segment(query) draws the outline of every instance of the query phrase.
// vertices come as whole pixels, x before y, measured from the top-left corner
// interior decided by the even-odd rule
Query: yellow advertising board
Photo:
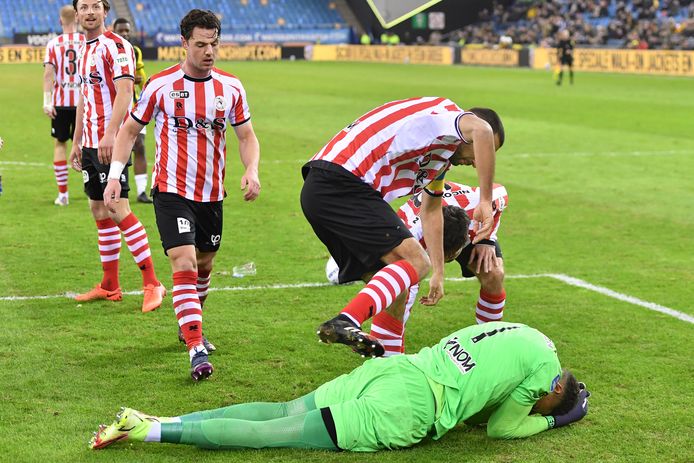
[[[517,50],[509,49],[483,49],[474,47],[470,48],[467,46],[461,49],[461,63],[465,65],[467,64],[493,66],[500,66],[515,67],[519,66],[519,53]]]
[[[19,46],[0,46],[0,64],[25,63],[43,63],[45,55],[45,47]]]
[[[246,45],[244,46],[220,45],[217,59],[221,61],[268,61],[281,59],[281,47],[274,45]],[[185,59],[185,52],[183,48],[178,46],[173,46],[169,47],[157,47],[157,59],[165,61],[181,61]]]
[[[424,64],[437,64],[448,65],[453,64],[454,53],[452,47],[438,46],[393,46],[371,45],[315,45],[307,54],[307,58],[317,61],[355,61]]]
[[[645,74],[680,76],[694,76],[694,51],[664,50],[638,50],[616,49],[579,49],[574,49],[574,61],[573,66],[575,70],[584,71]],[[539,69],[558,66],[558,62],[556,50],[548,48],[536,48],[531,62],[534,69]]]

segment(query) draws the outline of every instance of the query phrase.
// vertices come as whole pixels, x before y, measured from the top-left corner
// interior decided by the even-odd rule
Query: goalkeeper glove
[[[565,414],[552,417],[553,421],[552,428],[558,428],[580,420],[588,413],[588,397],[590,396],[590,392],[585,387],[585,383],[579,383],[579,393],[577,402],[575,406]]]

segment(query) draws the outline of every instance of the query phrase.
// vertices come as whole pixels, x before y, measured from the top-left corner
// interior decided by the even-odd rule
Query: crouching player
[[[476,308],[476,322],[481,323],[502,320],[506,296],[503,284],[504,274],[502,254],[497,235],[499,229],[501,214],[508,204],[508,193],[503,185],[493,184],[492,205],[494,210],[492,231],[489,238],[473,244],[475,229],[468,218],[472,218],[475,208],[479,203],[480,193],[478,188],[452,182],[445,182],[442,199],[444,223],[444,258],[446,262],[457,261],[460,265],[463,277],[470,278],[474,276],[480,281],[480,290]],[[385,351],[384,356],[396,355],[405,352],[404,339],[405,327],[418,293],[419,285],[411,285],[408,293],[403,293],[385,310],[373,317],[370,334],[381,342]],[[421,192],[414,196],[398,210],[398,215],[415,238],[426,248],[419,211],[422,199]],[[333,283],[337,283],[338,270],[335,261],[331,258],[326,267],[326,274]]]
[[[525,325],[501,322],[469,326],[451,334],[432,347],[425,347],[417,354],[371,359],[351,372],[326,383],[307,395],[285,403],[247,403],[170,418],[150,416],[128,408],[122,409],[111,426],[102,425],[89,443],[92,449],[102,448],[120,440],[185,444],[210,449],[226,449],[282,447],[360,451],[372,451],[411,447],[430,435],[436,441],[462,421],[474,425],[486,423],[487,436],[494,438],[523,438],[580,420],[587,414],[589,393],[568,370],[562,371],[554,343],[542,333]]]

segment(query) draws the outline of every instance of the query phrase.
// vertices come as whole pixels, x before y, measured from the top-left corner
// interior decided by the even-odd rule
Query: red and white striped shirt
[[[465,112],[449,99],[434,97],[417,97],[385,104],[365,114],[340,132],[313,157],[311,161],[324,160],[341,166],[378,191],[386,202],[397,198],[416,193],[449,168],[449,159],[461,143],[467,143],[459,129],[458,122]]]
[[[117,94],[115,84],[118,79],[126,78],[134,81],[135,57],[132,45],[127,40],[112,32],[108,31],[94,39],[86,42],[80,53],[79,70],[81,78],[84,107],[82,145],[87,148],[97,148],[111,119],[114,102]]]
[[[453,206],[463,208],[471,220],[480,199],[480,188],[446,181],[442,198],[442,206]],[[422,224],[418,215],[421,206],[422,194],[421,191],[400,207],[397,213],[413,235],[424,247]],[[499,184],[493,184],[492,203],[494,211],[493,219],[494,223],[491,235],[489,239],[493,241],[497,241],[497,234],[500,224],[500,216],[509,203],[508,195],[504,186]],[[471,222],[469,230],[470,241],[474,239],[476,233]]]
[[[174,193],[196,202],[211,202],[224,200],[224,184],[226,156],[226,133],[227,121],[234,127],[246,122],[251,118],[244,88],[237,77],[215,68],[207,78],[197,79],[185,75],[179,63],[151,77],[143,90],[136,107],[130,115],[141,124],[148,124],[154,117],[156,148],[153,186],[161,192]]]
[[[79,51],[85,45],[85,38],[83,34],[79,33],[66,33],[53,38],[47,43],[44,61],[44,65],[52,65],[55,70],[55,76],[52,99],[52,105],[55,107],[76,107],[78,102],[80,83],[78,64]]]

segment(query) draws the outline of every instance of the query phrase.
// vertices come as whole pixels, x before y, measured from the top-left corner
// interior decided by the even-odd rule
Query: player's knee
[[[428,275],[431,269],[431,262],[429,257],[427,253],[422,248],[422,252],[415,255],[410,259],[407,259],[410,263],[415,269],[418,275],[420,280],[424,278],[427,274]]]

